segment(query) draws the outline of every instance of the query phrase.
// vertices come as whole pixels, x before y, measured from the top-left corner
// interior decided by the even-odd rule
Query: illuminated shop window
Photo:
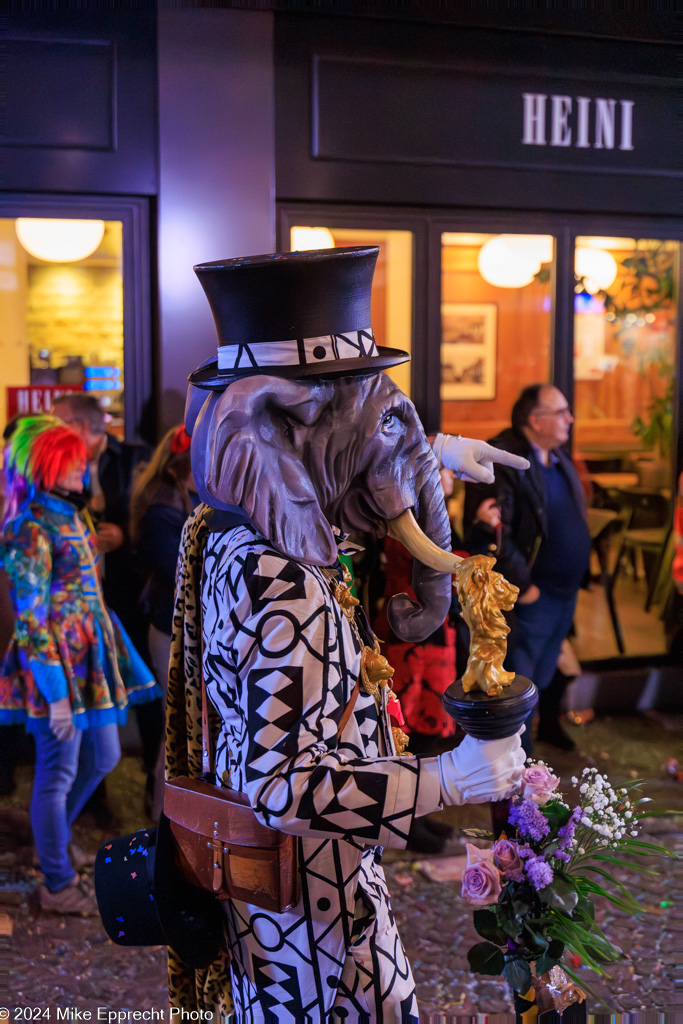
[[[676,287],[679,243],[668,240],[583,236],[576,239],[575,257],[574,376],[574,457],[582,472],[589,501],[588,518],[593,544],[593,587],[579,593],[577,647],[581,658],[605,657],[618,654],[649,656],[666,652],[665,622],[672,599],[672,558],[671,504],[675,486],[673,458],[673,409],[677,382],[675,378],[678,305]]]
[[[524,385],[549,380],[551,340],[551,277],[553,258],[553,237],[545,235],[494,234],[446,232],[441,235],[441,427],[443,431],[487,439],[509,425],[511,407]]]
[[[0,408],[0,424],[4,427],[7,417],[17,412],[48,411],[53,398],[63,391],[85,391],[98,397],[112,418],[107,429],[124,437],[123,389],[124,385],[123,330],[122,227],[120,222],[74,219],[0,218],[0,352],[3,392]]]

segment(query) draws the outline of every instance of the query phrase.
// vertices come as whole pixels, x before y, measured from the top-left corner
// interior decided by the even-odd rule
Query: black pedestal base
[[[538,700],[538,692],[536,687],[528,678],[517,675],[510,686],[505,687],[500,697],[489,697],[478,689],[465,694],[461,680],[454,682],[444,693],[442,702],[445,709],[467,733],[477,739],[490,740],[512,736],[519,730],[533,710]]]

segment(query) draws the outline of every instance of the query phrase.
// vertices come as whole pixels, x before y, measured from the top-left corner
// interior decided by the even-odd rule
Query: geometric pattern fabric
[[[287,559],[247,525],[208,534],[202,582],[203,666],[207,691],[221,722],[216,758],[217,776],[246,794],[262,823],[298,836],[301,901],[293,910],[277,915],[238,901],[226,901],[233,995],[238,1021],[313,1021],[333,1019],[418,1022],[413,979],[392,913],[380,857],[382,846],[405,847],[413,818],[437,809],[438,795],[425,779],[426,761],[394,755],[387,711],[361,688],[353,710],[339,738],[338,725],[358,678],[361,649],[320,568]]]

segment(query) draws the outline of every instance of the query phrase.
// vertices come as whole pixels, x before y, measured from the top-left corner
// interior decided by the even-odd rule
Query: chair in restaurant
[[[600,580],[608,607],[619,655],[625,654],[625,646],[621,624],[618,615],[614,598],[614,591],[619,572],[624,551],[625,540],[630,519],[630,513],[628,509],[607,522],[599,535],[595,537],[593,542],[597,550],[601,569]]]
[[[624,540],[624,553],[631,553],[636,575],[641,564],[648,583],[645,611],[649,611],[653,601],[660,569],[664,555],[667,539],[671,529],[670,521],[671,515],[670,500],[662,494],[633,488],[622,492],[624,506],[630,509],[630,519]],[[649,572],[645,567],[649,564]]]

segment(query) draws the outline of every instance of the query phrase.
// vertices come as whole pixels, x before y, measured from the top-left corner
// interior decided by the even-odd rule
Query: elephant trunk
[[[420,493],[417,522],[409,509],[387,523],[388,533],[403,543],[414,557],[412,579],[415,601],[406,594],[395,595],[390,601],[387,610],[390,627],[402,641],[421,642],[442,625],[449,612],[452,593],[452,576],[460,559],[450,552],[450,526],[438,475],[434,475]]]

